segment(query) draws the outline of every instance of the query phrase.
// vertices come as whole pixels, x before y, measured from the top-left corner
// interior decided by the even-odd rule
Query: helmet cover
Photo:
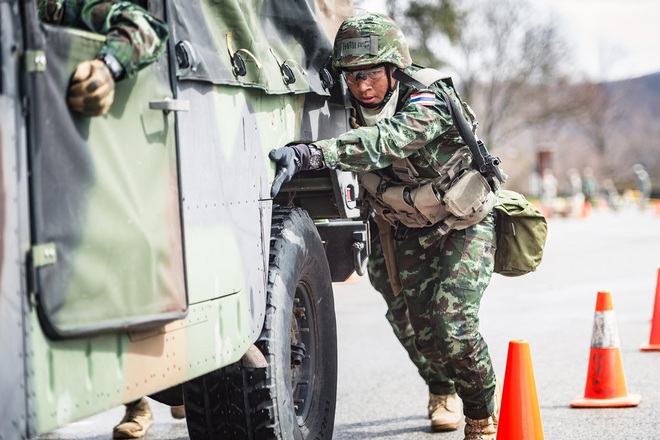
[[[388,63],[392,64],[403,70],[412,64],[408,46],[405,37],[399,27],[391,18],[379,13],[367,13],[353,16],[346,19],[341,25],[335,37],[333,56],[333,67],[339,70],[347,68]]]

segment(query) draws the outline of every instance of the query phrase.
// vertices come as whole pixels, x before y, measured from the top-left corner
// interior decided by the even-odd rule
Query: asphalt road
[[[660,352],[640,352],[640,346],[649,342],[650,330],[660,258],[660,216],[651,209],[641,214],[637,209],[629,208],[618,212],[595,209],[587,219],[551,218],[544,260],[537,272],[518,278],[506,278],[495,274],[482,302],[481,330],[488,344],[497,374],[504,378],[509,340],[529,340],[543,430],[547,440],[596,439],[660,439]],[[372,289],[366,277],[334,286],[339,338],[339,369],[338,398],[334,440],[371,439],[406,440],[428,439],[463,440],[462,429],[449,433],[432,434],[426,417],[427,389],[403,349],[399,345],[384,317],[385,305],[379,294]],[[597,291],[609,290],[612,294],[629,394],[641,394],[642,402],[638,407],[613,409],[574,409],[569,406],[572,399],[584,395]],[[97,416],[75,423],[42,437],[46,439],[108,439],[113,425],[123,416],[123,407],[118,407]],[[152,402],[156,422],[146,437],[154,439],[187,439],[186,421],[173,420],[165,406]]]
[[[509,340],[528,340],[545,438],[551,440],[590,439],[660,439],[660,352],[641,352],[638,348],[649,340],[658,269],[660,265],[660,216],[651,211],[642,213],[633,208],[619,212],[595,210],[588,219],[550,218],[549,235],[543,261],[537,272],[517,278],[507,278],[496,274],[485,294],[480,312],[482,333],[487,341],[497,375],[504,378]],[[432,434],[426,414],[427,389],[403,349],[398,344],[383,316],[385,312],[384,301],[370,287],[366,278],[355,283],[337,286],[335,293],[340,340],[340,368],[335,440],[376,439],[400,440],[430,439],[463,440],[462,428],[457,432]],[[584,395],[597,291],[609,290],[612,295],[629,394],[642,394],[642,403],[636,408],[601,409],[574,409],[569,406],[571,399]]]

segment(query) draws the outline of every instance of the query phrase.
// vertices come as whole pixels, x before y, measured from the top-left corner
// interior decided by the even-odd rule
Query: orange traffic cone
[[[660,351],[660,269],[658,269],[657,281],[656,288],[654,308],[653,316],[652,321],[650,339],[648,345],[642,346],[641,349],[643,351]]]
[[[577,397],[569,404],[573,407],[622,407],[637,406],[641,400],[641,395],[628,395],[624,373],[618,333],[610,291],[599,291],[597,297],[587,379],[584,397]]]
[[[497,440],[543,440],[544,436],[539,408],[529,345],[528,341],[522,340],[512,340],[509,344],[499,420],[497,430]]]

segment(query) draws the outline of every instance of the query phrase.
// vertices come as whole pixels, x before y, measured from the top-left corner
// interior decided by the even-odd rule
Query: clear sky
[[[578,49],[589,73],[594,76],[601,76],[607,79],[623,79],[660,71],[660,0],[535,0],[553,9],[566,22],[566,32],[572,34],[579,42]]]
[[[595,79],[626,79],[660,71],[660,0],[528,0],[552,11],[556,16],[566,37],[575,44],[575,51],[578,62],[589,76]],[[374,11],[385,12],[384,0],[355,0],[356,5]]]

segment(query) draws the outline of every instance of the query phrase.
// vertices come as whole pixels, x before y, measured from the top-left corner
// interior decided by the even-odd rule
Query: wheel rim
[[[316,349],[316,327],[314,310],[310,290],[307,284],[302,282],[297,286],[295,294],[291,330],[291,370],[292,392],[295,412],[299,425],[303,425],[309,414],[313,399],[317,350]]]

